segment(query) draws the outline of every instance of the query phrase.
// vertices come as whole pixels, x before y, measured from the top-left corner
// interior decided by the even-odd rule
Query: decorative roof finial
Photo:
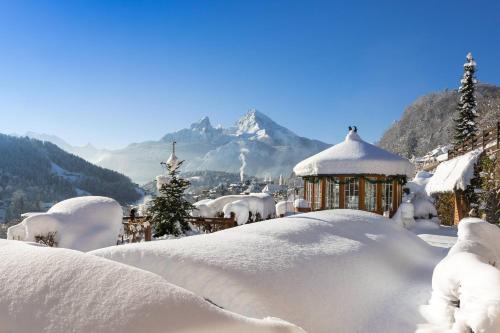
[[[352,131],[352,127],[350,125],[348,128],[349,131]]]
[[[357,126],[354,126],[354,132],[357,133]]]

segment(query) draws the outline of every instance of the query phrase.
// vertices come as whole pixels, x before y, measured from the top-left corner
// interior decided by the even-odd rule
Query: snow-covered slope
[[[90,155],[85,152],[85,157],[94,163],[123,173],[130,177],[136,182],[143,184],[152,181],[156,175],[162,172],[160,162],[166,160],[170,154],[172,141],[178,142],[176,148],[178,157],[185,161],[182,171],[197,171],[204,170],[221,171],[235,173],[240,171],[241,163],[241,154],[245,154],[246,166],[244,172],[249,175],[270,176],[288,175],[296,163],[328,147],[326,143],[301,137],[281,126],[259,111],[251,110],[236,122],[235,126],[229,128],[213,127],[207,116],[187,128],[166,135],[158,141],[150,141],[132,144],[122,149],[110,151],[106,150],[95,152]],[[71,151],[76,154],[83,154],[81,148]]]
[[[204,333],[305,333],[300,329],[279,319],[267,318],[262,320],[249,318],[218,308],[202,298],[184,289],[169,283],[158,275],[77,251],[36,246],[18,241],[0,240],[0,332],[30,333],[34,332],[57,333],[119,333],[134,333],[138,332],[157,333],[171,332]]]
[[[275,316],[299,325],[307,331],[316,333],[345,332],[374,332],[395,333],[414,332],[417,323],[423,321],[418,312],[418,305],[426,302],[430,293],[430,281],[433,267],[442,258],[432,248],[413,234],[392,224],[390,220],[379,215],[353,210],[332,210],[298,215],[246,225],[211,234],[189,237],[181,239],[117,246],[90,252],[93,254],[141,268],[161,275],[167,280],[211,300],[226,309],[252,317]]]

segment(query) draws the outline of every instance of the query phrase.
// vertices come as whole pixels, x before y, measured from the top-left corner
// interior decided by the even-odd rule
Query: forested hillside
[[[408,157],[424,155],[436,147],[451,143],[453,136],[453,119],[456,115],[456,111],[459,99],[458,90],[448,90],[440,92],[432,93],[419,98],[406,109],[401,119],[393,124],[384,134],[378,144],[384,148]],[[476,87],[475,97],[477,101],[478,121],[479,128],[487,126],[493,126],[500,118],[500,88],[492,85],[480,84]]]
[[[51,143],[25,137],[21,138],[0,134],[0,208],[6,209],[6,221],[18,217],[21,212],[41,210],[41,203],[56,202],[68,198],[80,195],[101,195],[111,197],[123,204],[130,203],[140,199],[141,195],[136,185],[131,182],[129,178],[119,173],[96,166],[76,156],[66,152]]]

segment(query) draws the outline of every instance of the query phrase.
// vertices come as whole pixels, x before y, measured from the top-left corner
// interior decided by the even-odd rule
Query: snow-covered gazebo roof
[[[344,141],[325,150],[302,161],[295,166],[293,170],[297,176],[311,176],[341,174],[365,174],[390,175],[405,175],[412,178],[414,171],[414,166],[406,159],[362,140],[356,131],[350,130]]]

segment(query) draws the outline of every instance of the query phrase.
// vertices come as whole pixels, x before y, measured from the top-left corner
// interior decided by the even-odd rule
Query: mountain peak
[[[238,121],[236,125],[236,135],[251,134],[265,134],[266,131],[269,132],[280,127],[280,126],[264,114],[260,112],[255,109],[251,109],[241,118]]]
[[[190,125],[191,129],[196,130],[201,130],[205,129],[205,130],[213,128],[211,124],[210,120],[208,116],[205,116],[198,121]]]

